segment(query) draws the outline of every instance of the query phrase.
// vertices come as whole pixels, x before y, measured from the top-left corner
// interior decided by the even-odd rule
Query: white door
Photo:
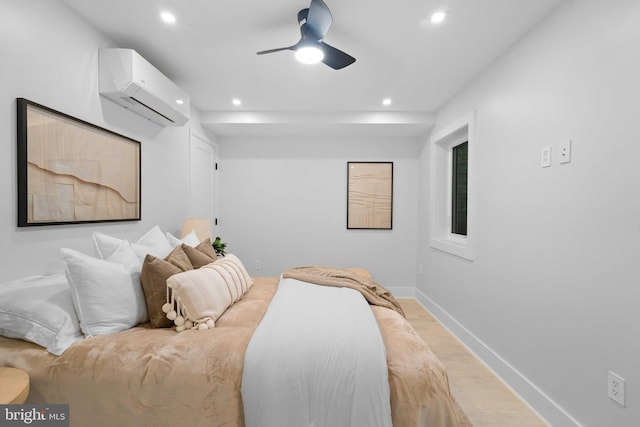
[[[212,235],[216,235],[215,219],[217,199],[216,198],[216,168],[217,156],[216,147],[208,141],[206,137],[198,134],[191,130],[190,143],[190,176],[189,213],[190,217],[206,218],[210,218],[212,223]]]

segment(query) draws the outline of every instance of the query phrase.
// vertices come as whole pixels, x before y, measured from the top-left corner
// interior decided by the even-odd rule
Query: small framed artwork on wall
[[[140,184],[141,164],[141,151],[139,142],[19,97],[17,103],[18,227],[63,224],[140,220],[141,204]]]
[[[392,229],[393,197],[393,162],[348,162],[347,217],[347,229]]]

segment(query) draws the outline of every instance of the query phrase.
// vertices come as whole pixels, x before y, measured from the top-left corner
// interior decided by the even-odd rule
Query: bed
[[[30,378],[30,393],[26,403],[64,403],[70,405],[71,426],[169,426],[173,425],[206,426],[245,426],[245,420],[241,388],[245,353],[278,288],[280,277],[254,277],[252,286],[215,321],[215,327],[178,333],[175,328],[151,328],[148,322],[120,332],[78,339],[58,357],[42,347],[24,340],[0,336],[0,366],[16,367],[28,371]],[[446,370],[401,314],[387,307],[371,305],[386,350],[391,418],[395,427],[464,426],[471,425],[450,394]],[[355,270],[358,274],[367,275],[364,270]]]

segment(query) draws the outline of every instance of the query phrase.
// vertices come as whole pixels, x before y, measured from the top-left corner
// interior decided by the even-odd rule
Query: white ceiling
[[[292,45],[300,39],[296,12],[309,6],[310,0],[62,0],[94,27],[115,41],[119,47],[133,48],[189,94],[193,105],[202,113],[203,125],[218,135],[323,133],[416,136],[426,133],[433,125],[433,113],[564,0],[353,0],[349,1],[325,0],[335,19],[324,41],[358,58],[354,64],[341,70],[334,70],[322,64],[309,66],[297,63],[291,50],[258,57],[256,51]],[[448,16],[443,24],[430,24],[429,17],[435,10],[447,10]],[[158,15],[165,10],[173,13],[178,21],[172,25],[163,24]],[[381,103],[386,96],[392,99],[392,105],[384,107]],[[231,105],[232,98],[242,99],[242,106]]]

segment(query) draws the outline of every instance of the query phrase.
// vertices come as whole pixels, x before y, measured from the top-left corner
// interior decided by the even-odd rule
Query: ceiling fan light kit
[[[330,11],[323,0],[312,0],[309,8],[303,9],[298,13],[298,22],[300,27],[301,37],[299,41],[294,45],[287,47],[273,49],[257,52],[260,55],[287,50],[291,50],[296,52],[296,58],[301,62],[308,64],[313,64],[318,62],[322,62],[326,65],[334,69],[341,69],[355,62],[356,59],[342,51],[323,42],[323,40],[332,23],[333,19]]]
[[[315,64],[321,61],[324,57],[324,53],[318,47],[314,46],[304,46],[306,47],[301,47],[296,50],[295,56],[298,61],[305,64]]]

